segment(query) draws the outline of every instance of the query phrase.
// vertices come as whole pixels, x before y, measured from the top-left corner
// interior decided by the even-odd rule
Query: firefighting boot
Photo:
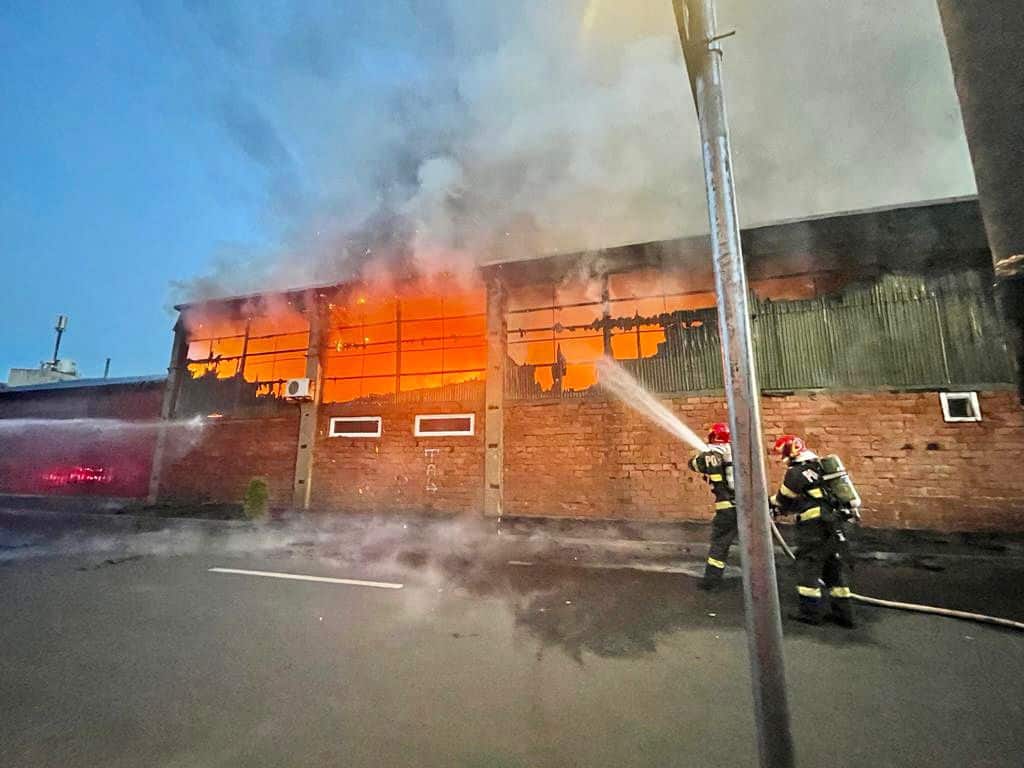
[[[822,622],[822,592],[820,584],[814,587],[798,586],[798,609],[788,614],[789,618],[802,623],[819,626]]]
[[[716,590],[722,583],[724,574],[725,562],[709,557],[707,560],[704,575],[698,584],[698,588],[707,591]]]
[[[847,628],[854,628],[856,624],[852,602],[850,595],[850,591],[848,587],[834,587],[830,589],[830,617],[833,622],[840,626]]]

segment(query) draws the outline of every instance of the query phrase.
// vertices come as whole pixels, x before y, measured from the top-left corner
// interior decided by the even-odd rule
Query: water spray
[[[31,430],[44,430],[48,432],[61,431],[70,434],[77,432],[135,432],[156,431],[160,429],[172,429],[190,432],[204,429],[205,423],[202,417],[197,416],[188,419],[163,421],[153,419],[136,421],[108,418],[97,418],[89,417],[62,419],[36,418],[0,419],[0,434],[8,433],[19,434]]]
[[[709,449],[705,442],[662,403],[652,395],[615,361],[607,356],[597,361],[598,379],[599,384],[616,396],[630,408],[697,450],[703,452]]]

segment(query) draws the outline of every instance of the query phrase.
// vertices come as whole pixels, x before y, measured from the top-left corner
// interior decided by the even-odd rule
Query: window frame
[[[966,392],[940,392],[939,395],[944,421],[948,423],[965,422],[978,422],[982,421],[982,415],[977,391],[970,391]],[[964,416],[952,416],[950,410],[950,400],[967,401],[972,415]]]
[[[416,414],[414,418],[414,437],[462,437],[475,436],[475,413],[429,413],[427,414]],[[469,419],[469,431],[455,430],[429,431],[424,432],[421,428],[421,424],[424,419]]]
[[[330,418],[328,433],[328,438],[363,438],[378,439],[382,437],[382,416],[338,416]],[[377,428],[376,432],[340,432],[335,429],[336,423],[343,422],[376,422]]]

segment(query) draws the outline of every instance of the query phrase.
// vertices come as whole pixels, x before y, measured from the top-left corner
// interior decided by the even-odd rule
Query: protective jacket
[[[791,460],[779,490],[771,499],[772,507],[782,514],[794,514],[796,522],[796,565],[800,620],[815,623],[820,623],[826,602],[835,620],[845,626],[853,626],[854,620],[851,602],[850,575],[846,559],[847,549],[846,528],[842,517],[831,501],[822,474],[819,458],[812,451],[804,451]]]
[[[735,492],[733,486],[733,469],[731,453],[731,447],[727,445],[712,445],[708,451],[697,454],[690,460],[689,465],[692,470],[702,474],[709,485],[714,496],[716,510],[734,509],[735,503]]]
[[[827,495],[819,461],[817,455],[811,451],[803,451],[791,461],[777,493],[771,497],[771,505],[782,515],[794,514],[797,524],[816,519],[830,520],[835,516]]]

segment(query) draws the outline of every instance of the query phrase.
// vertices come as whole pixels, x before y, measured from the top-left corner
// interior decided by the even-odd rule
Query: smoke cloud
[[[265,244],[228,244],[211,258],[213,273],[176,285],[177,298],[196,298],[349,279],[365,263],[382,259],[424,271],[457,270],[484,261],[605,247],[703,233],[707,229],[696,123],[669,0],[478,3],[473,0],[410,0],[376,3],[260,4],[169,0],[144,12],[190,69],[189,88],[238,156],[261,172]],[[742,221],[748,225],[816,214],[974,193],[973,179],[937,12],[931,0],[814,3],[792,0],[769,4],[720,0],[720,26],[739,32],[726,42],[726,72]]]

